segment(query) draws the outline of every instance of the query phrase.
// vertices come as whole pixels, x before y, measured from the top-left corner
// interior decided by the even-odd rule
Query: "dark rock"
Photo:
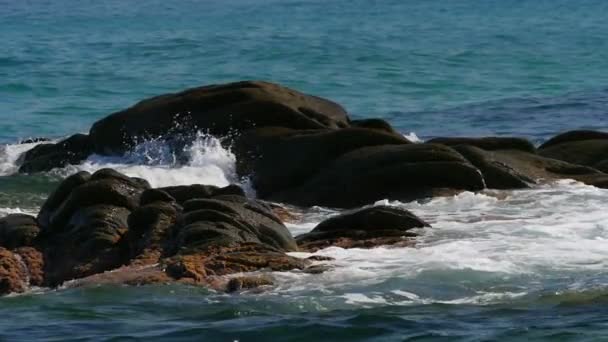
[[[417,236],[408,231],[414,228],[430,227],[430,225],[407,210],[386,206],[375,206],[344,213],[325,220],[315,227],[311,232],[296,237],[298,245],[303,250],[312,251],[331,246],[337,246],[345,248],[360,247],[372,247],[382,244],[391,244],[400,243],[404,241],[411,242],[411,237]]]
[[[189,89],[179,93],[163,95],[142,101],[130,108],[113,114],[95,123],[91,129],[90,134],[97,153],[106,154],[119,154],[126,151],[139,141],[172,133],[170,127],[177,134],[194,130],[201,130],[217,136],[225,136],[234,131],[241,131],[255,127],[276,126],[297,129],[311,129],[344,127],[348,125],[347,113],[341,106],[328,100],[304,94],[291,89],[270,83],[258,81],[247,81],[220,85],[215,85]]]
[[[556,159],[571,163],[597,168],[605,168],[605,166],[608,161],[608,139],[595,139],[591,140],[582,140],[566,141],[552,144],[539,150],[539,154],[545,157]]]
[[[146,189],[142,194],[140,200],[140,205],[144,206],[156,202],[163,202],[172,203],[176,202],[175,198],[164,191],[159,189]]]
[[[513,174],[524,179],[530,179],[536,182],[545,182],[560,179],[573,179],[591,185],[599,187],[604,187],[608,186],[608,175],[593,168],[544,157],[540,155],[514,150],[505,150],[501,151],[494,151],[489,156],[486,152],[485,156],[494,162],[501,164],[508,168]]]
[[[26,246],[32,246],[40,230],[37,223],[36,218],[29,215],[21,214],[12,214],[0,219],[0,246],[10,249]]]
[[[20,158],[21,165],[18,172],[26,173],[48,171],[55,168],[59,168],[71,164],[78,164],[87,158],[93,151],[92,145],[88,136],[83,134],[76,134],[56,144],[49,143],[47,144],[40,144],[31,149],[23,154]]]
[[[221,188],[215,186],[195,184],[194,185],[176,186],[166,187],[155,189],[165,192],[173,198],[180,204],[192,199],[200,199],[209,198],[214,196],[227,195],[233,195],[244,196],[245,194],[241,188],[235,185],[231,185]]]
[[[65,225],[63,232],[57,233],[46,241],[48,263],[46,269],[46,281],[53,286],[60,284],[66,280],[84,277],[116,268],[127,262],[121,251],[122,247],[120,243],[122,238],[128,231],[127,220],[131,211],[123,207],[103,204],[85,206],[75,211]]]
[[[487,188],[494,189],[515,189],[528,188],[531,184],[535,184],[534,180],[524,175],[519,173],[508,165],[494,158],[495,153],[490,151],[486,151],[476,147],[468,145],[460,145],[453,147],[470,162],[481,171]]]
[[[237,171],[242,176],[250,176],[259,197],[265,198],[278,191],[299,185],[303,183],[341,155],[363,147],[383,145],[396,145],[409,144],[410,142],[402,136],[377,130],[358,128],[347,128],[339,130],[315,130],[299,131],[283,128],[270,127],[248,131],[237,139],[234,150],[237,156]]]
[[[483,137],[479,138],[465,137],[439,137],[427,141],[427,143],[440,144],[449,146],[466,145],[474,146],[488,151],[513,149],[531,153],[535,153],[536,149],[531,142],[523,138],[505,137]]]
[[[140,200],[140,196],[144,189],[133,186],[118,179],[107,179],[92,180],[75,188],[60,206],[54,212],[50,217],[50,223],[48,227],[42,227],[42,229],[63,230],[65,225],[72,215],[82,208],[90,206],[103,204],[121,207],[131,210],[135,209],[139,204]]]
[[[539,149],[544,149],[556,145],[567,142],[571,142],[589,140],[603,140],[608,139],[608,132],[595,131],[589,130],[576,130],[572,131],[569,131],[558,135],[550,139],[540,146]]]
[[[308,181],[298,187],[274,194],[269,198],[273,201],[305,206],[319,205],[331,207],[350,208],[368,204],[384,199],[409,201],[440,194],[463,190],[476,191],[484,188],[484,182],[481,173],[457,152],[448,146],[429,144],[410,144],[406,145],[390,145],[362,148],[341,156],[318,173]]]
[[[169,203],[163,202],[155,202],[138,208],[129,216],[128,221],[129,230],[127,240],[129,244],[129,253],[131,258],[138,258],[140,261],[145,260],[149,263],[156,263],[164,255],[172,240],[173,231],[172,230],[176,222],[179,213],[176,208]]]
[[[386,121],[382,119],[376,118],[369,119],[353,120],[350,122],[351,127],[371,129],[377,130],[392,134],[399,135],[399,133]]]
[[[297,247],[293,238],[285,226],[271,212],[254,201],[243,198],[241,202],[229,201],[215,198],[213,199],[195,199],[184,203],[185,213],[180,219],[181,225],[176,240],[176,249],[181,250],[203,249],[209,246],[226,246],[245,243],[256,243],[266,245],[282,251],[295,251]]]
[[[81,171],[68,177],[60,183],[58,187],[53,191],[42,206],[37,217],[40,226],[49,228],[51,216],[54,212],[66,199],[74,189],[84,184],[90,180],[91,174],[85,171]]]

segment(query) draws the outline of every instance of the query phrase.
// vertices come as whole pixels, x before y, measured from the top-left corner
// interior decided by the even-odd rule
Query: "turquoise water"
[[[355,116],[380,116],[390,119],[398,128],[425,136],[448,134],[522,134],[541,139],[554,132],[572,127],[571,117],[578,117],[575,126],[596,126],[601,123],[608,99],[608,77],[607,2],[600,0],[569,1],[565,0],[409,1],[398,0],[372,1],[261,0],[199,1],[148,1],[144,4],[114,0],[56,1],[33,2],[2,0],[0,4],[0,38],[4,47],[0,57],[0,94],[3,117],[16,119],[2,122],[0,141],[13,141],[21,137],[45,135],[61,136],[76,131],[86,131],[95,120],[145,97],[197,85],[246,79],[272,80],[341,102]]]
[[[219,185],[233,180],[234,160],[221,147],[206,148],[201,158],[187,167],[168,165],[137,166],[130,160],[90,159],[82,165],[41,175],[13,175],[19,146],[10,144],[27,137],[58,137],[87,130],[94,121],[146,97],[198,85],[248,79],[266,79],[343,103],[353,117],[383,117],[405,134],[413,132],[422,138],[444,135],[522,135],[539,142],[560,131],[577,128],[608,129],[608,2],[603,0],[485,0],[442,1],[404,0],[286,0],[130,1],[106,0],[0,1],[0,145],[0,172],[0,216],[14,212],[34,213],[60,179],[77,170],[111,166],[159,185],[195,182]],[[319,275],[276,273],[276,286],[264,292],[226,295],[198,288],[170,286],[35,290],[29,294],[0,299],[0,340],[202,340],[386,341],[410,339],[416,341],[455,340],[572,341],[608,339],[607,299],[608,295],[608,219],[608,192],[567,181],[535,190],[464,195],[422,203],[391,203],[412,210],[435,227],[423,233],[418,248],[363,250],[328,249],[318,253],[336,258],[332,271]],[[307,231],[334,211],[316,208],[288,227],[296,234]]]

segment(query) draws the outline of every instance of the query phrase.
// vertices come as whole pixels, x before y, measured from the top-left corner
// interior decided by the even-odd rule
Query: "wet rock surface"
[[[336,246],[344,248],[369,248],[384,245],[408,246],[413,245],[413,238],[418,235],[409,231],[415,228],[431,227],[430,225],[407,210],[388,206],[375,206],[346,212],[328,219],[317,225],[311,232],[298,236],[296,239],[301,250],[314,251],[331,246]]]

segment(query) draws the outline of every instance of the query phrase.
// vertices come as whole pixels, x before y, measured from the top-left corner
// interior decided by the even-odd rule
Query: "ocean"
[[[223,186],[237,181],[234,155],[215,138],[201,135],[192,149],[189,165],[177,165],[158,144],[150,143],[123,157],[92,156],[81,164],[34,175],[16,174],[19,154],[34,144],[16,144],[22,139],[36,137],[58,138],[87,130],[94,121],[147,97],[200,85],[250,79],[264,79],[342,103],[353,118],[382,117],[403,134],[420,141],[439,136],[522,136],[538,144],[558,133],[577,128],[608,130],[608,1],[598,0],[473,0],[451,1],[397,0],[186,0],[177,2],[100,0],[0,1],[0,216],[10,213],[35,213],[60,180],[77,171],[112,167],[131,176],[145,177],[153,186],[200,183]],[[0,298],[0,340],[63,340],[358,341],[492,341],[583,341],[608,340],[608,191],[564,180],[527,190],[469,193],[410,203],[381,202],[411,210],[434,226],[424,231],[415,248],[343,249],[331,246],[314,254],[335,257],[331,270],[321,274],[274,272],[277,285],[268,291],[227,294],[190,286],[101,287],[46,289]],[[307,208],[300,221],[287,225],[294,235],[307,232],[322,220],[339,212],[330,208]]]

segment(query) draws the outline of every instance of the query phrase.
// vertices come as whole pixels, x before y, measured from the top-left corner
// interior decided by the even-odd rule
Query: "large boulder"
[[[331,246],[346,248],[363,247],[367,248],[382,245],[412,245],[412,237],[417,236],[409,230],[416,228],[429,227],[430,225],[407,210],[388,206],[374,206],[343,213],[330,218],[317,225],[311,232],[296,237],[298,245],[302,250],[313,251]]]
[[[64,167],[70,164],[78,164],[87,158],[93,151],[92,145],[88,136],[83,134],[76,134],[68,138],[57,143],[46,143],[40,144],[25,152],[20,158],[21,165],[18,172],[26,173],[48,171],[57,168]]]
[[[127,221],[131,211],[138,207],[141,195],[150,186],[145,180],[129,177],[110,169],[103,169],[91,174],[83,171],[65,179],[50,196],[41,209],[37,219],[41,229],[38,241],[44,250],[48,262],[45,267],[47,284],[53,286],[73,278],[78,278],[113,269],[126,262],[121,242],[128,229]]]
[[[250,176],[258,195],[263,198],[285,189],[300,185],[339,157],[347,153],[363,147],[386,145],[401,145],[411,143],[401,135],[379,130],[364,128],[346,128],[339,130],[297,130],[275,127],[267,127],[246,132],[238,138],[233,149],[237,157],[237,172],[243,176]]]
[[[26,246],[32,246],[39,233],[39,228],[35,217],[24,214],[12,214],[0,219],[0,247],[4,247],[10,249]]]
[[[306,206],[317,205],[342,208],[350,208],[372,203],[378,200],[387,199],[407,201],[463,190],[476,191],[485,188],[482,173],[451,147],[432,144],[407,144],[405,145],[385,145],[361,148],[343,155],[317,173],[306,182],[296,187],[272,195],[269,199],[280,202]]]
[[[187,133],[193,130],[201,130],[217,136],[224,136],[236,131],[240,131],[256,127],[275,126],[296,129],[313,129],[347,127],[349,121],[346,111],[339,105],[326,99],[304,94],[279,85],[260,81],[246,81],[229,84],[205,86],[186,90],[178,93],[159,96],[141,101],[132,107],[113,114],[95,123],[90,130],[90,136],[96,152],[103,154],[121,154],[140,141],[165,135]]]
[[[575,164],[583,165],[595,168],[608,173],[608,133],[592,131],[571,131],[559,135],[551,139],[541,146],[538,153],[546,157],[560,160]]]

